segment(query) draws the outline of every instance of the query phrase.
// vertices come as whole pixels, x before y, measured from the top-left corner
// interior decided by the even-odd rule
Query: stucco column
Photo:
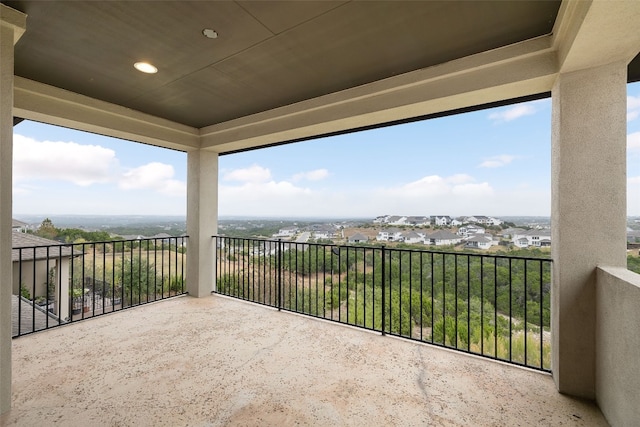
[[[11,252],[12,242],[11,236],[12,230],[12,190],[13,100],[14,46],[26,28],[26,15],[0,4],[0,414],[8,411],[11,406],[11,338],[12,330],[11,313],[12,271]]]
[[[217,233],[218,203],[218,153],[202,150],[188,151],[187,208],[187,232],[189,236],[187,248],[187,274],[186,278],[189,295],[199,297],[210,295],[214,289],[215,247],[212,237]]]
[[[552,241],[553,270],[552,309],[552,365],[553,377],[560,392],[593,399],[595,394],[596,265],[626,267],[626,62],[622,61],[598,67],[559,75],[552,89]]]

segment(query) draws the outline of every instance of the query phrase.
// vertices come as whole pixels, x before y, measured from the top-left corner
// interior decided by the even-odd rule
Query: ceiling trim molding
[[[558,56],[559,72],[566,73],[600,66],[621,61],[629,62],[640,52],[640,32],[637,27],[640,20],[640,3],[636,0],[618,0],[614,1],[600,0],[563,0],[554,28],[553,47]]]
[[[13,44],[15,45],[21,37],[26,31],[26,23],[27,15],[24,14],[3,4],[0,4],[0,25],[10,27],[13,31],[14,36]]]
[[[13,115],[18,117],[65,127],[182,151],[200,148],[200,140],[197,129],[117,105],[91,98],[21,77],[14,76],[14,106]]]
[[[550,91],[558,69],[556,56],[551,47],[551,35],[538,38],[423,69],[250,116],[207,127],[201,129],[202,147],[221,153],[336,132],[406,119]]]

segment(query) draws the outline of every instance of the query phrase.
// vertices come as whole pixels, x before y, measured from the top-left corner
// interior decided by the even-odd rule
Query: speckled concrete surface
[[[216,296],[200,299],[180,297],[13,340],[13,409],[0,418],[1,425],[36,426],[266,426],[273,425],[358,426],[594,426],[607,425],[598,409],[592,404],[558,394],[548,375],[420,344]]]

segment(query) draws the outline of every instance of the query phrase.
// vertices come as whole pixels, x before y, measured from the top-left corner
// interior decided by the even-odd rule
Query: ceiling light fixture
[[[159,71],[156,67],[149,63],[145,62],[136,62],[134,65],[135,68],[140,71],[145,73],[152,74],[156,73]]]
[[[206,37],[211,39],[215,39],[218,37],[218,33],[214,30],[213,29],[205,28],[204,30],[203,28],[202,34]]]

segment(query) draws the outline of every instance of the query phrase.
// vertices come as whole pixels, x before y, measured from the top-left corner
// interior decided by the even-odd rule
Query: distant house
[[[485,250],[490,248],[493,244],[493,238],[489,235],[483,235],[475,235],[467,239],[465,246],[469,248],[477,249],[481,249]]]
[[[505,222],[497,218],[491,217],[490,218],[490,223],[487,223],[487,225],[499,226],[503,224]]]
[[[428,226],[432,223],[431,222],[429,218],[425,216],[410,216],[406,218],[406,224],[413,226],[417,226],[419,227],[424,226]]]
[[[376,240],[381,241],[402,241],[402,233],[399,229],[393,228],[388,229],[380,230],[376,238]]]
[[[368,236],[365,235],[361,233],[356,233],[348,238],[348,243],[365,243],[369,240]]]
[[[373,223],[387,223],[389,218],[389,215],[384,215],[376,217],[373,221]]]
[[[315,230],[313,234],[315,239],[330,239],[335,238],[337,234],[335,229],[325,228]]]
[[[162,243],[169,243],[172,236],[166,233],[159,233],[149,238],[154,239],[161,240]]]
[[[464,224],[464,218],[453,218],[450,224],[452,226],[460,226]]]
[[[28,228],[28,224],[24,222],[14,219],[12,219],[12,230],[24,233],[26,233]]]
[[[424,242],[433,245],[438,246],[449,245],[454,245],[459,243],[463,240],[461,237],[449,231],[444,230],[440,230],[426,236],[429,238]]]
[[[388,224],[397,226],[406,225],[407,225],[407,221],[406,223],[407,217],[405,216],[392,216],[388,218]]]
[[[405,243],[411,244],[424,243],[424,236],[414,231],[410,231],[408,232],[402,233],[402,238]]]
[[[499,234],[505,238],[510,239],[512,239],[516,235],[522,235],[527,231],[521,228],[508,228],[503,230]]]
[[[469,224],[458,229],[457,234],[458,235],[465,238],[472,236],[476,234],[483,234],[485,233],[485,229],[474,224]]]
[[[529,230],[519,233],[514,233],[512,237],[512,241],[514,245],[521,248],[530,247],[551,247],[551,234],[549,230]]]
[[[44,300],[47,309],[59,314],[60,319],[66,319],[69,315],[69,278],[70,262],[73,254],[71,248],[67,246],[62,246],[59,242],[47,239],[30,234],[14,231],[12,235],[12,254],[13,274],[12,293],[18,296],[22,294],[22,289],[33,300],[40,299]],[[45,301],[48,295],[50,301]]]
[[[476,215],[475,216],[467,217],[467,221],[471,223],[475,223],[479,224],[490,225],[492,222],[489,217],[486,216]]]
[[[449,216],[432,216],[431,218],[431,222],[435,224],[437,226],[450,226],[453,219]]]
[[[274,237],[291,237],[295,235],[299,230],[299,228],[295,226],[291,226],[289,227],[285,227],[281,229],[279,229],[278,233],[273,236]]]

